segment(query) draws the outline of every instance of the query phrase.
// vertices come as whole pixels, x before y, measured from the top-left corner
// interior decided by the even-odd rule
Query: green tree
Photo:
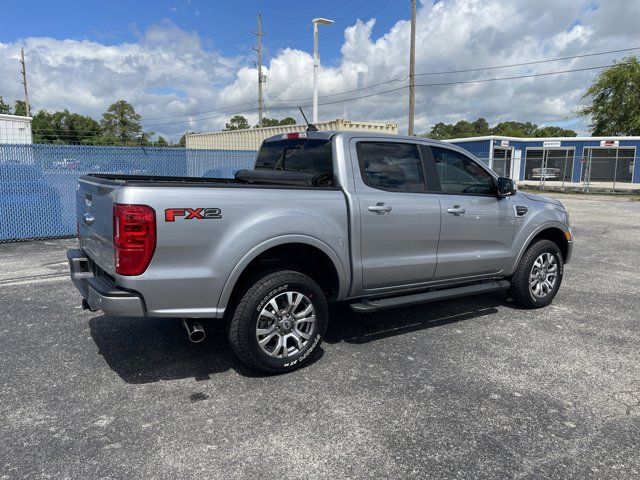
[[[262,126],[265,127],[277,126],[290,125],[294,125],[297,123],[295,119],[291,117],[286,117],[283,119],[273,119],[264,117],[263,119]],[[259,124],[255,124],[254,128],[259,128]]]
[[[574,137],[577,135],[575,131],[555,126],[538,127],[536,124],[529,122],[521,123],[523,122],[508,121],[500,123],[491,128],[485,118],[480,118],[473,122],[469,122],[465,120],[460,121],[455,124],[446,124],[441,122],[434,125],[429,132],[425,136],[439,140],[457,138],[464,138],[491,135],[522,137],[557,137],[561,136]]]
[[[109,106],[104,114],[101,122],[105,139],[108,141],[119,142],[123,144],[149,144],[149,138],[152,134],[151,132],[143,133],[140,122],[141,116],[137,113],[132,105],[124,100],[119,100]]]
[[[591,104],[578,111],[579,115],[590,119],[589,128],[593,135],[599,136],[640,135],[640,64],[636,56],[630,56],[599,73],[592,84],[583,97],[590,100]]]
[[[164,137],[160,136],[159,136],[157,140],[154,142],[154,146],[157,147],[169,147],[170,145]]]
[[[0,96],[0,114],[11,114],[11,107],[9,104],[5,103],[3,98],[4,97]]]
[[[14,105],[14,110],[13,114],[16,115],[23,116],[27,116],[26,102],[22,100],[16,100]]]
[[[232,117],[229,122],[225,124],[224,131],[239,130],[246,129],[250,128],[248,121],[245,117],[240,115],[235,115],[237,116]]]
[[[426,136],[433,139],[440,140],[452,138],[455,138],[453,134],[453,125],[442,123],[444,122],[439,122],[432,127],[430,131]]]
[[[33,117],[32,126],[34,139],[34,143],[82,144],[98,144],[102,142],[102,129],[100,123],[88,116],[72,113],[65,109],[64,111],[52,112],[41,110],[36,113]]]
[[[512,121],[508,121],[506,122],[502,122],[498,124],[491,129],[491,133],[494,135],[521,137],[532,137],[536,136],[537,125],[530,122],[525,123]]]
[[[569,129],[565,129],[557,126],[545,126],[537,128],[535,135],[537,137],[576,137],[577,133],[574,131]]]
[[[174,144],[174,146],[181,147],[186,147],[186,137],[187,135],[196,133],[197,132],[190,131],[188,132],[187,132],[181,136],[178,143],[176,144]]]
[[[474,132],[475,132],[476,136],[483,136],[490,135],[491,133],[490,127],[486,119],[481,117],[472,123]]]

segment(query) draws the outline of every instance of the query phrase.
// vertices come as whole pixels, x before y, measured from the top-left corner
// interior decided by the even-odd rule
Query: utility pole
[[[261,12],[258,15],[258,32],[253,32],[257,37],[257,48],[253,46],[253,50],[257,52],[258,74],[258,108],[259,114],[258,126],[262,127],[263,125],[264,101],[263,96],[263,87],[262,85],[265,79],[262,73],[262,37],[264,34],[261,27]]]
[[[414,114],[415,92],[415,46],[416,24],[416,0],[411,0],[411,29],[410,52],[409,79],[409,109],[408,132],[409,137],[414,135]]]
[[[25,100],[26,110],[26,116],[30,117],[30,108],[28,94],[28,90],[26,72],[26,67],[24,55],[24,48],[21,48],[21,57],[20,61],[21,65],[22,83],[24,87]]]

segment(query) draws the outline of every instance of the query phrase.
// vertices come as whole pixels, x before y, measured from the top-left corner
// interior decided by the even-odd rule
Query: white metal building
[[[32,118],[28,117],[4,114],[0,114],[0,144],[32,144],[32,125],[31,127]]]
[[[304,124],[279,126],[207,133],[187,134],[186,139],[186,149],[238,150],[254,151],[258,150],[263,140],[274,135],[303,131],[308,127]],[[315,126],[322,131],[332,130],[339,131],[361,131],[394,134],[398,134],[398,125],[393,123],[365,122],[352,121],[341,119],[316,123]]]

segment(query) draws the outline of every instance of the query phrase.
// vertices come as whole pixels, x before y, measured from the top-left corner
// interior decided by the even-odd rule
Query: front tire
[[[255,370],[267,373],[285,373],[300,367],[307,361],[320,344],[325,333],[328,321],[328,310],[327,301],[323,291],[310,277],[295,271],[284,270],[263,275],[254,279],[247,284],[229,324],[228,335],[231,346],[236,354],[246,365]]]
[[[523,256],[511,280],[511,295],[519,306],[530,309],[546,307],[552,302],[559,289],[563,276],[563,257],[557,245],[549,240],[539,240],[530,246]]]

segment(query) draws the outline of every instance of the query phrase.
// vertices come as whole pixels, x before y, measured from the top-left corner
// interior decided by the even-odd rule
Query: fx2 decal
[[[194,220],[217,219],[222,218],[221,210],[218,208],[171,208],[165,210],[165,222],[174,222],[176,218],[181,217],[185,220]]]

